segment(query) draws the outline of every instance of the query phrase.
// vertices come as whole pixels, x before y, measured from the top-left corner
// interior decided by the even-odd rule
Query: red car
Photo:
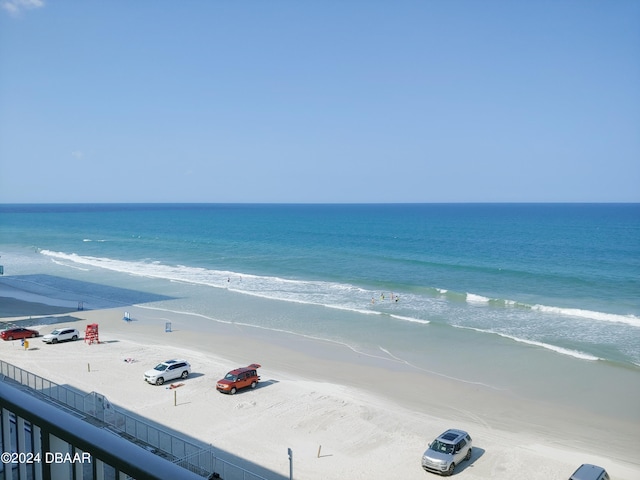
[[[252,364],[247,367],[235,369],[227,373],[225,377],[217,382],[216,389],[222,393],[226,393],[235,394],[240,389],[248,387],[255,388],[259,382],[260,378],[257,373],[257,369],[261,367],[259,364]]]
[[[0,332],[0,336],[3,340],[8,341],[17,339],[32,338],[39,336],[39,331],[34,330],[19,327],[5,330]]]

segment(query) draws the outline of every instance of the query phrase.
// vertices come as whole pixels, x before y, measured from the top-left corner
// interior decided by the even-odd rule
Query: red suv
[[[233,370],[227,373],[225,377],[217,382],[216,387],[217,390],[223,393],[235,394],[240,389],[247,387],[255,388],[260,379],[257,373],[257,369],[261,367],[259,364],[252,364],[246,367]]]

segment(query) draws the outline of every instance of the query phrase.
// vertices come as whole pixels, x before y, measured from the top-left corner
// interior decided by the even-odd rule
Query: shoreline
[[[164,420],[169,428],[187,429],[194,437],[285,475],[287,445],[296,451],[296,471],[304,478],[384,478],[424,478],[419,459],[428,442],[448,427],[466,428],[474,439],[476,450],[469,465],[461,464],[459,474],[468,479],[492,478],[505,479],[520,475],[530,479],[566,479],[582,463],[600,463],[612,477],[627,480],[640,477],[640,464],[633,462],[640,443],[632,422],[559,407],[557,403],[536,401],[482,385],[416,371],[399,362],[359,354],[345,346],[282,333],[267,332],[235,323],[210,322],[209,328],[199,330],[190,315],[131,306],[132,322],[122,321],[123,308],[65,312],[81,320],[74,322],[83,337],[85,323],[99,323],[102,345],[86,345],[81,341],[72,344],[40,345],[25,353],[10,342],[0,342],[2,359],[59,383],[89,391],[99,391],[115,404],[156,420],[154,409],[165,390],[144,384],[140,374],[158,362],[181,353],[191,361],[195,372],[178,392],[190,400],[180,408],[180,424],[171,416]],[[227,397],[215,391],[215,381],[232,368],[255,362],[263,365],[259,372],[267,387]],[[0,298],[0,318],[18,310],[17,302],[21,302],[26,316],[40,304],[19,300],[5,302]],[[86,360],[103,364],[94,375],[86,375]],[[245,423],[233,422],[239,411],[252,420]],[[316,459],[318,444],[332,455]],[[227,432],[223,438],[204,427],[208,424],[216,425],[215,430]],[[133,365],[124,364],[122,358],[135,357]],[[164,332],[165,322],[172,322],[172,332]],[[282,439],[271,438],[272,431],[282,432]],[[605,436],[609,447],[605,453],[601,448]],[[41,334],[56,328],[51,325],[42,328]],[[618,432],[615,438],[608,437],[610,431]]]

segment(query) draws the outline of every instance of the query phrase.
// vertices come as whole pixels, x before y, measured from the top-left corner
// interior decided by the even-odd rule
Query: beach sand
[[[105,395],[112,404],[215,448],[221,457],[238,464],[243,458],[265,469],[258,472],[269,478],[289,479],[288,448],[292,448],[294,479],[418,479],[437,478],[421,469],[421,455],[433,438],[448,428],[467,429],[474,441],[473,457],[459,466],[453,478],[488,479],[566,480],[581,463],[593,463],[606,467],[612,479],[635,480],[640,478],[638,422],[558,406],[552,399],[546,402],[523,398],[506,391],[406,368],[407,366],[359,354],[346,347],[284,333],[275,333],[232,323],[227,324],[154,309],[149,305],[127,308],[133,321],[123,322],[124,309],[67,312],[64,325],[75,326],[83,337],[86,324],[99,323],[101,343],[90,345],[82,341],[50,345],[33,338],[27,351],[17,341],[0,343],[0,359],[61,384]],[[185,357],[192,365],[192,375],[176,390],[143,382],[143,373],[162,360]],[[261,386],[232,396],[218,393],[214,383],[228,371],[252,363],[260,363]],[[43,313],[60,314],[28,301],[0,297],[0,317],[9,322]],[[33,323],[42,335],[50,332],[56,325],[39,325],[34,317]],[[166,323],[171,322],[171,332],[165,332]]]

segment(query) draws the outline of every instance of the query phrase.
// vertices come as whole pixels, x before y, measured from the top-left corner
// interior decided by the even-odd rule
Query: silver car
[[[572,475],[569,480],[611,480],[608,474],[604,468],[595,465],[589,464],[583,464]]]
[[[422,459],[422,466],[424,470],[447,476],[452,475],[457,464],[464,460],[470,460],[472,453],[472,440],[468,433],[464,431],[455,429],[451,429],[446,431],[436,438],[433,442],[429,444],[429,448],[424,453]]]
[[[64,341],[74,341],[79,338],[79,334],[78,330],[71,328],[59,328],[54,330],[49,334],[43,336],[42,341],[46,343],[51,343],[53,344]]]

